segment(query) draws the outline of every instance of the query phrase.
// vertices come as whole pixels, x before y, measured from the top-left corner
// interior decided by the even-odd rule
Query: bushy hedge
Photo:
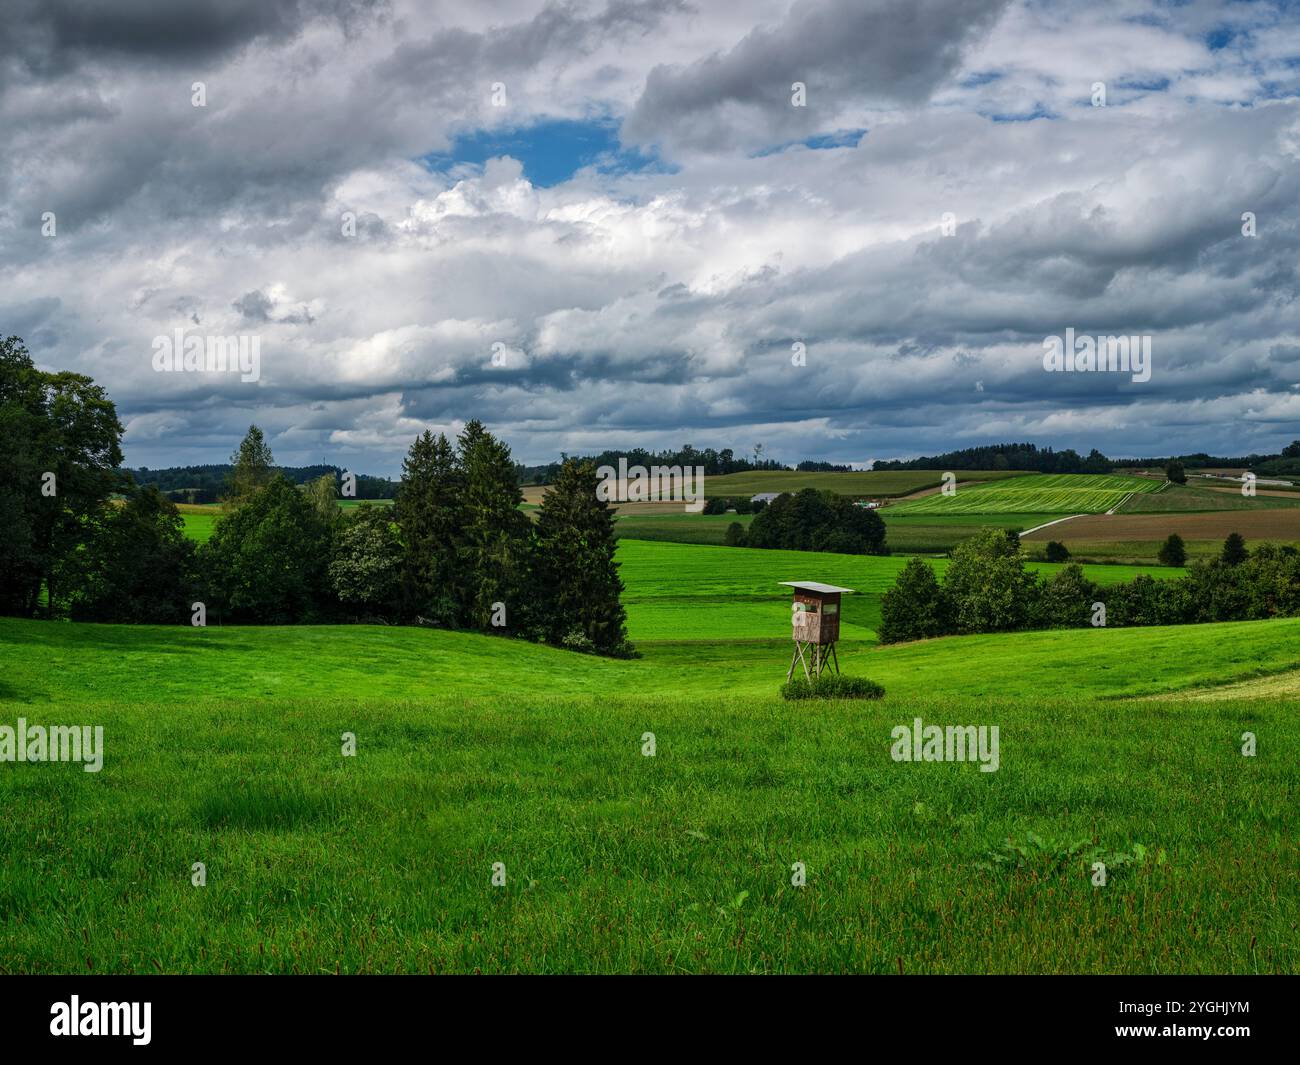
[[[851,500],[833,493],[807,488],[795,493],[783,493],[755,515],[746,533],[744,545],[749,547],[880,555],[890,553],[885,543],[886,529],[879,515],[872,510],[856,506]]]
[[[881,642],[890,643],[954,634],[1091,626],[1101,614],[1093,604],[1105,605],[1104,622],[1107,627],[1165,625],[1260,619],[1300,615],[1300,552],[1289,546],[1265,544],[1248,553],[1238,538],[1231,538],[1222,558],[1193,563],[1184,578],[1162,581],[1143,574],[1128,582],[1103,588],[1088,580],[1079,564],[1067,565],[1051,577],[1037,578],[1025,569],[1023,553],[999,530],[988,529],[957,546],[942,584],[929,565],[918,558],[911,559],[882,599]]]
[[[864,677],[850,676],[834,673],[825,673],[811,680],[802,676],[796,677],[781,686],[781,695],[788,700],[797,700],[819,698],[855,699],[877,699],[884,696],[885,690],[881,685]]]
[[[1070,557],[1070,553],[1067,547],[1063,543],[1056,541],[1049,541],[1046,546],[1045,553],[1045,557],[1048,562],[1057,563],[1062,563],[1068,561]]]

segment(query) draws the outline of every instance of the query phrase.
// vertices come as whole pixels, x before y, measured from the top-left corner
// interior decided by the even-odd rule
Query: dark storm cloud
[[[253,291],[245,294],[232,304],[235,310],[239,311],[245,321],[256,322],[264,322],[270,319],[270,311],[273,305],[271,300],[260,291]]]
[[[638,143],[657,142],[674,148],[711,152],[781,143],[827,129],[836,115],[854,104],[919,105],[958,67],[964,47],[992,24],[1008,0],[800,0],[778,26],[756,29],[730,49],[684,67],[660,66],[650,72],[644,92],[625,124],[624,137]],[[807,107],[792,107],[791,88],[796,81],[807,85]]]
[[[377,0],[134,0],[7,0],[4,6],[5,37],[0,39],[0,55],[12,55],[33,71],[60,70],[87,60],[147,60],[171,64],[212,58],[240,48],[256,40],[278,41],[297,34],[306,22],[322,16],[349,22],[356,12],[380,6]]]
[[[665,19],[692,10],[684,0],[617,0],[595,9],[572,3],[548,3],[530,19],[477,32],[455,27],[441,28],[424,38],[403,42],[375,71],[375,80],[392,88],[417,88],[421,91],[462,96],[461,105],[472,114],[478,100],[486,97],[487,85],[478,83],[484,78],[494,82],[531,69],[548,60],[567,64],[594,51],[600,44],[626,40],[647,34]]]
[[[687,10],[685,3],[623,0],[595,8],[549,3],[529,19],[475,31],[441,25],[411,39],[404,33],[388,47],[360,41],[325,56],[288,50],[288,44],[312,18],[331,19],[346,28],[365,24],[364,15],[385,5],[339,0],[232,0],[186,5],[138,0],[109,7],[61,0],[47,8],[38,2],[16,47],[37,68],[21,81],[49,84],[40,94],[0,91],[0,120],[17,134],[0,166],[1,213],[30,217],[54,209],[65,232],[97,226],[113,214],[131,213],[133,229],[190,218],[205,218],[232,207],[274,223],[277,233],[302,233],[318,226],[320,205],[340,177],[381,160],[417,157],[446,142],[453,126],[501,116],[487,105],[488,86],[496,79],[511,82],[548,63],[569,62],[604,43],[638,37],[666,17]],[[262,61],[235,68],[210,62],[257,41],[271,49]],[[364,212],[356,224],[363,237],[375,236],[383,222]],[[16,254],[38,255],[48,249],[26,231]],[[191,106],[191,81],[203,81],[207,106]],[[138,64],[155,53],[167,63],[163,69]],[[91,60],[118,63],[106,69]]]

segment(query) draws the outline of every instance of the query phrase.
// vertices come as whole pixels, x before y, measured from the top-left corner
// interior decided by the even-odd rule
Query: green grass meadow
[[[961,513],[946,515],[895,513],[896,508],[890,507],[879,512],[886,525],[886,542],[892,552],[908,554],[946,553],[959,543],[978,533],[982,528],[993,527],[1022,532],[1050,522],[1061,516],[1056,514],[975,514]]]
[[[184,526],[186,536],[198,543],[206,543],[211,537],[222,512],[220,506],[187,505],[178,507]]]
[[[1076,630],[952,638],[881,648],[872,639],[880,595],[904,559],[802,554],[622,540],[619,549],[631,630],[643,657],[617,662],[489,636],[400,627],[129,627],[0,620],[0,723],[103,725],[106,753],[100,774],[62,763],[0,764],[0,972],[96,972],[879,972],[1296,972],[1299,960],[1298,722],[1292,696],[1206,701],[1198,692],[1255,677],[1284,682],[1300,667],[1300,619],[1160,629]],[[843,671],[880,680],[888,692],[881,702],[783,702],[776,693],[790,659],[788,598],[775,580],[820,578],[862,590],[844,602]],[[919,716],[927,723],[998,725],[1001,767],[987,774],[973,764],[893,762],[890,730]],[[1113,867],[1105,889],[1088,879],[1093,850]],[[1242,757],[1240,735],[1257,734],[1258,755]],[[191,886],[192,863],[206,864],[207,886]],[[357,756],[342,757],[342,733],[356,734]],[[795,862],[806,868],[806,887],[790,883]],[[505,886],[491,884],[496,862],[505,864]],[[1093,578],[1133,571],[1099,566]]]
[[[184,525],[186,536],[198,543],[207,543],[215,530],[216,524],[223,513],[221,504],[182,504],[178,506]],[[350,510],[362,505],[383,506],[392,506],[393,500],[371,500],[341,499],[337,503],[342,510]]]
[[[622,514],[618,516],[615,531],[619,539],[630,539],[720,545],[724,545],[727,528],[734,522],[747,528],[755,515],[739,515],[734,512],[719,515],[699,514],[678,511],[662,514]]]
[[[1060,514],[958,514],[941,516],[895,513],[892,507],[879,512],[886,525],[888,546],[894,553],[944,553],[987,526],[1005,528],[1020,532],[1059,518]],[[619,515],[615,531],[620,538],[703,544],[724,545],[727,528],[735,521],[747,529],[754,516],[737,514],[711,515],[678,512],[659,515],[635,514]]]

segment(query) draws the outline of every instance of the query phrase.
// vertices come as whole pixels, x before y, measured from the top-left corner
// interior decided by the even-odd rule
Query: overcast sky
[[[480,418],[529,464],[608,447],[754,446],[788,462],[810,457],[857,464],[1012,439],[1119,454],[1274,452],[1300,432],[1300,4],[965,0],[426,2],[419,0],[0,0],[0,333],[22,335],[41,367],[82,371],[107,387],[126,426],[127,464],[161,466],[225,461],[250,421],[265,428],[278,461],[395,474],[413,436]],[[1119,372],[1045,372],[1044,338],[1065,332],[1151,336],[1150,381]],[[261,376],[154,371],[155,337],[258,336]]]

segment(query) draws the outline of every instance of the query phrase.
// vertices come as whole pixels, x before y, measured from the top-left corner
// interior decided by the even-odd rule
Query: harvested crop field
[[[1255,497],[1271,497],[1295,499],[1300,495],[1300,490],[1275,488],[1269,489],[1256,487]],[[1208,485],[1208,491],[1227,494],[1237,497],[1241,497],[1241,489],[1237,487]]]
[[[1300,509],[1289,508],[1220,512],[1173,512],[1146,514],[1096,514],[1077,517],[1022,536],[1026,541],[1057,540],[1068,544],[1073,540],[1120,541],[1163,540],[1173,532],[1188,540],[1221,539],[1236,531],[1248,540],[1300,541]]]
[[[1289,493],[1284,497],[1268,500],[1241,496],[1240,490],[1225,492],[1207,487],[1169,485],[1159,492],[1136,494],[1127,499],[1117,510],[1121,513],[1133,514],[1146,513],[1240,511],[1277,509],[1288,506],[1300,506],[1300,495]]]

